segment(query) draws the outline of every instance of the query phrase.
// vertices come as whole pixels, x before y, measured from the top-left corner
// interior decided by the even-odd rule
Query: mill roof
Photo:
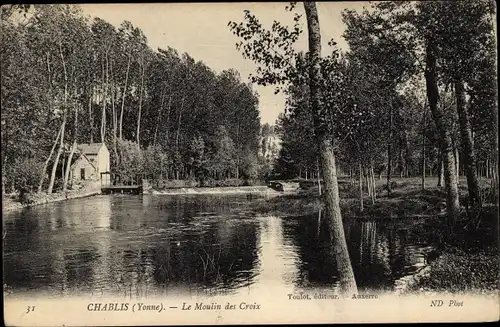
[[[101,148],[103,145],[104,147],[104,143],[83,143],[85,144],[80,144],[78,147],[82,153],[86,155],[90,155],[97,154]]]

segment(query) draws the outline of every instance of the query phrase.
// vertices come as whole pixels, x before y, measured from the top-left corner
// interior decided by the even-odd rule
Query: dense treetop
[[[112,171],[143,173],[155,178],[256,178],[254,170],[249,165],[256,165],[260,138],[260,126],[257,95],[250,86],[242,81],[237,71],[230,69],[216,73],[201,61],[197,61],[187,53],[181,54],[167,45],[153,50],[148,44],[147,36],[130,22],[124,21],[118,28],[99,18],[85,17],[77,5],[35,5],[28,8],[13,6],[2,7],[2,98],[2,173],[9,188],[36,187],[41,176],[56,163],[56,185],[63,175],[62,168],[70,157],[72,143],[105,142],[112,153]],[[134,155],[131,146],[139,146],[141,158],[129,158]],[[54,153],[61,152],[60,158],[50,152],[55,143]],[[50,162],[45,170],[43,166],[48,157]],[[44,178],[44,187],[49,178]]]

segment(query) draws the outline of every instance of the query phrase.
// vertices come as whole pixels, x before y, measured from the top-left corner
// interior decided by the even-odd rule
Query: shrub
[[[34,202],[34,200],[31,193],[28,192],[25,188],[21,188],[20,190],[19,197],[19,202],[23,204],[30,204]]]
[[[42,178],[41,172],[43,167],[43,163],[34,159],[30,158],[28,159],[20,159],[15,162],[11,169],[9,169],[8,174],[10,182],[14,185],[14,189],[19,190],[24,189],[24,192],[29,192],[33,190],[37,189],[41,176]]]
[[[430,289],[440,291],[444,290],[461,291],[494,290],[498,289],[498,257],[487,253],[469,254],[459,250],[449,251],[444,253],[435,261],[431,265],[431,271],[429,276],[421,281],[419,287],[426,289]]]
[[[144,159],[144,155],[143,150],[140,149],[136,143],[130,141],[124,140],[117,141],[118,151],[121,155],[119,164],[115,169],[120,172],[120,182],[125,184],[130,183],[134,183],[137,177],[143,174]]]
[[[246,179],[248,180],[244,180],[242,186],[265,186],[266,184],[267,183],[263,180],[257,179]]]

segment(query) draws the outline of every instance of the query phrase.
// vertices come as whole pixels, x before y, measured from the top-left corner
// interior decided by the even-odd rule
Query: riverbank
[[[50,194],[44,193],[39,193],[29,194],[29,202],[25,203],[20,202],[17,195],[4,196],[2,207],[3,212],[7,212],[29,207],[39,205],[80,198],[101,194],[101,187],[99,183],[91,184],[84,188],[77,190],[70,190],[66,192],[58,192]],[[279,196],[287,193],[276,191],[266,186],[239,186],[237,187],[224,187],[176,188],[159,190],[151,189],[144,193],[152,195],[207,195],[211,194],[215,195],[220,194],[222,195],[227,194],[254,194],[270,196]]]
[[[340,204],[343,216],[372,219],[392,219],[392,218],[413,216],[417,217],[428,216],[432,216],[444,213],[445,208],[445,204],[440,190],[425,191],[416,198],[406,197],[401,197],[389,198],[385,197],[377,198],[375,203],[365,200],[361,211],[360,200],[356,198],[341,197]],[[325,204],[321,196],[318,195],[316,191],[305,191],[291,194],[283,194],[282,196],[269,199],[261,199],[253,204],[253,209],[260,213],[277,215],[296,216],[307,214],[313,214],[325,208]]]
[[[431,250],[426,258],[426,263],[418,272],[399,281],[395,288],[395,292],[401,294],[432,294],[437,292],[458,293],[476,293],[483,294],[498,291],[499,287],[498,231],[498,204],[484,203],[480,216],[480,224],[472,226],[469,222],[466,209],[462,207],[461,213],[453,227],[447,226],[445,195],[444,190],[429,186],[423,191],[417,179],[396,179],[390,198],[382,185],[378,185],[375,204],[365,196],[362,212],[356,184],[340,190],[340,205],[343,218],[348,219],[390,220],[400,229],[430,245]],[[253,209],[263,214],[289,216],[313,215],[324,209],[324,202],[317,189],[313,188],[292,195],[288,195],[267,199],[260,199],[253,204]],[[459,192],[462,200],[467,197],[466,182],[460,184]],[[489,184],[483,180],[482,188],[486,189]]]
[[[58,192],[50,194],[44,193],[31,193],[28,195],[29,199],[28,202],[23,203],[17,198],[8,197],[4,197],[2,206],[2,210],[4,213],[38,205],[46,204],[63,201],[73,199],[87,197],[100,194],[101,192],[101,188],[100,183],[96,182],[97,183],[89,183],[84,187],[80,189],[76,190],[69,190],[65,192]]]
[[[261,194],[280,195],[284,193],[276,191],[266,186],[238,186],[236,187],[210,187],[188,188],[183,188],[167,189],[159,190],[151,189],[148,193],[154,195],[193,195],[216,194]]]
[[[420,294],[443,293],[442,292],[468,294],[472,293],[479,294],[485,294],[494,292],[498,292],[499,286],[498,276],[499,272],[499,268],[498,252],[491,249],[487,249],[476,252],[466,251],[459,248],[449,248],[426,267],[424,272],[418,274],[413,278],[413,282],[409,283],[406,290],[402,294]]]
[[[421,189],[420,179],[414,178],[395,178],[392,183],[392,191],[389,197],[387,193],[384,180],[377,181],[375,202],[373,204],[364,189],[363,209],[361,209],[358,184],[343,183],[339,190],[340,196],[340,204],[343,216],[354,216],[358,218],[380,219],[404,217],[432,217],[446,213],[446,195],[444,189],[436,187],[436,179],[430,178],[425,189]],[[282,193],[283,196],[269,199],[262,199],[253,204],[255,210],[261,213],[292,216],[296,215],[313,214],[324,208],[323,198],[319,194],[318,190],[315,186],[305,190],[299,190],[298,192]],[[465,181],[460,184],[459,193],[462,201],[467,197],[467,190]],[[487,181],[482,180],[481,187],[484,189],[490,186]]]
[[[475,228],[468,223],[466,209],[462,207],[461,216],[456,218],[456,224],[451,229],[446,223],[446,203],[444,190],[434,186],[428,186],[425,190],[421,189],[420,181],[416,179],[395,179],[392,193],[389,197],[381,181],[377,187],[377,197],[374,203],[365,195],[362,211],[361,209],[357,185],[348,185],[340,190],[340,204],[343,218],[384,220],[389,219],[401,229],[423,240],[433,248],[426,259],[426,264],[414,274],[397,281],[394,292],[404,295],[410,294],[461,293],[489,294],[499,290],[498,232],[498,204],[485,203],[481,212],[481,223]],[[264,214],[287,216],[313,215],[324,208],[324,202],[315,187],[292,195],[286,195],[269,199],[260,199],[254,203],[254,210]],[[462,200],[467,197],[467,190],[465,181],[460,184],[459,192]],[[488,189],[488,181],[483,180],[481,188]],[[427,185],[437,185],[432,179]]]

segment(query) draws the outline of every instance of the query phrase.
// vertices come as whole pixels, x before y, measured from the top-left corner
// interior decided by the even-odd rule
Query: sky
[[[229,30],[228,21],[243,22],[245,8],[249,9],[258,18],[265,28],[270,28],[274,19],[289,26],[293,26],[293,13],[284,10],[288,2],[273,3],[237,2],[235,3],[161,3],[139,4],[81,4],[84,13],[93,17],[99,17],[118,27],[125,20],[129,21],[144,32],[152,49],[171,47],[182,53],[186,52],[197,61],[202,61],[217,73],[232,68],[240,72],[243,82],[248,82],[248,77],[257,67],[251,60],[243,58],[240,52],[236,50],[235,44],[240,40]],[[328,41],[333,38],[341,49],[346,49],[346,43],[342,36],[344,28],[341,17],[342,10],[347,9],[362,10],[364,6],[369,6],[369,2],[317,2],[318,11],[321,29],[323,54],[328,52]],[[284,111],[285,97],[281,94],[275,95],[273,86],[264,87],[255,85],[254,89],[259,95],[259,106],[261,123],[267,123],[274,124],[279,114]],[[307,28],[304,14],[302,21],[304,33],[298,41],[296,50],[307,50]],[[299,3],[296,8],[297,12],[303,13],[303,6]]]

